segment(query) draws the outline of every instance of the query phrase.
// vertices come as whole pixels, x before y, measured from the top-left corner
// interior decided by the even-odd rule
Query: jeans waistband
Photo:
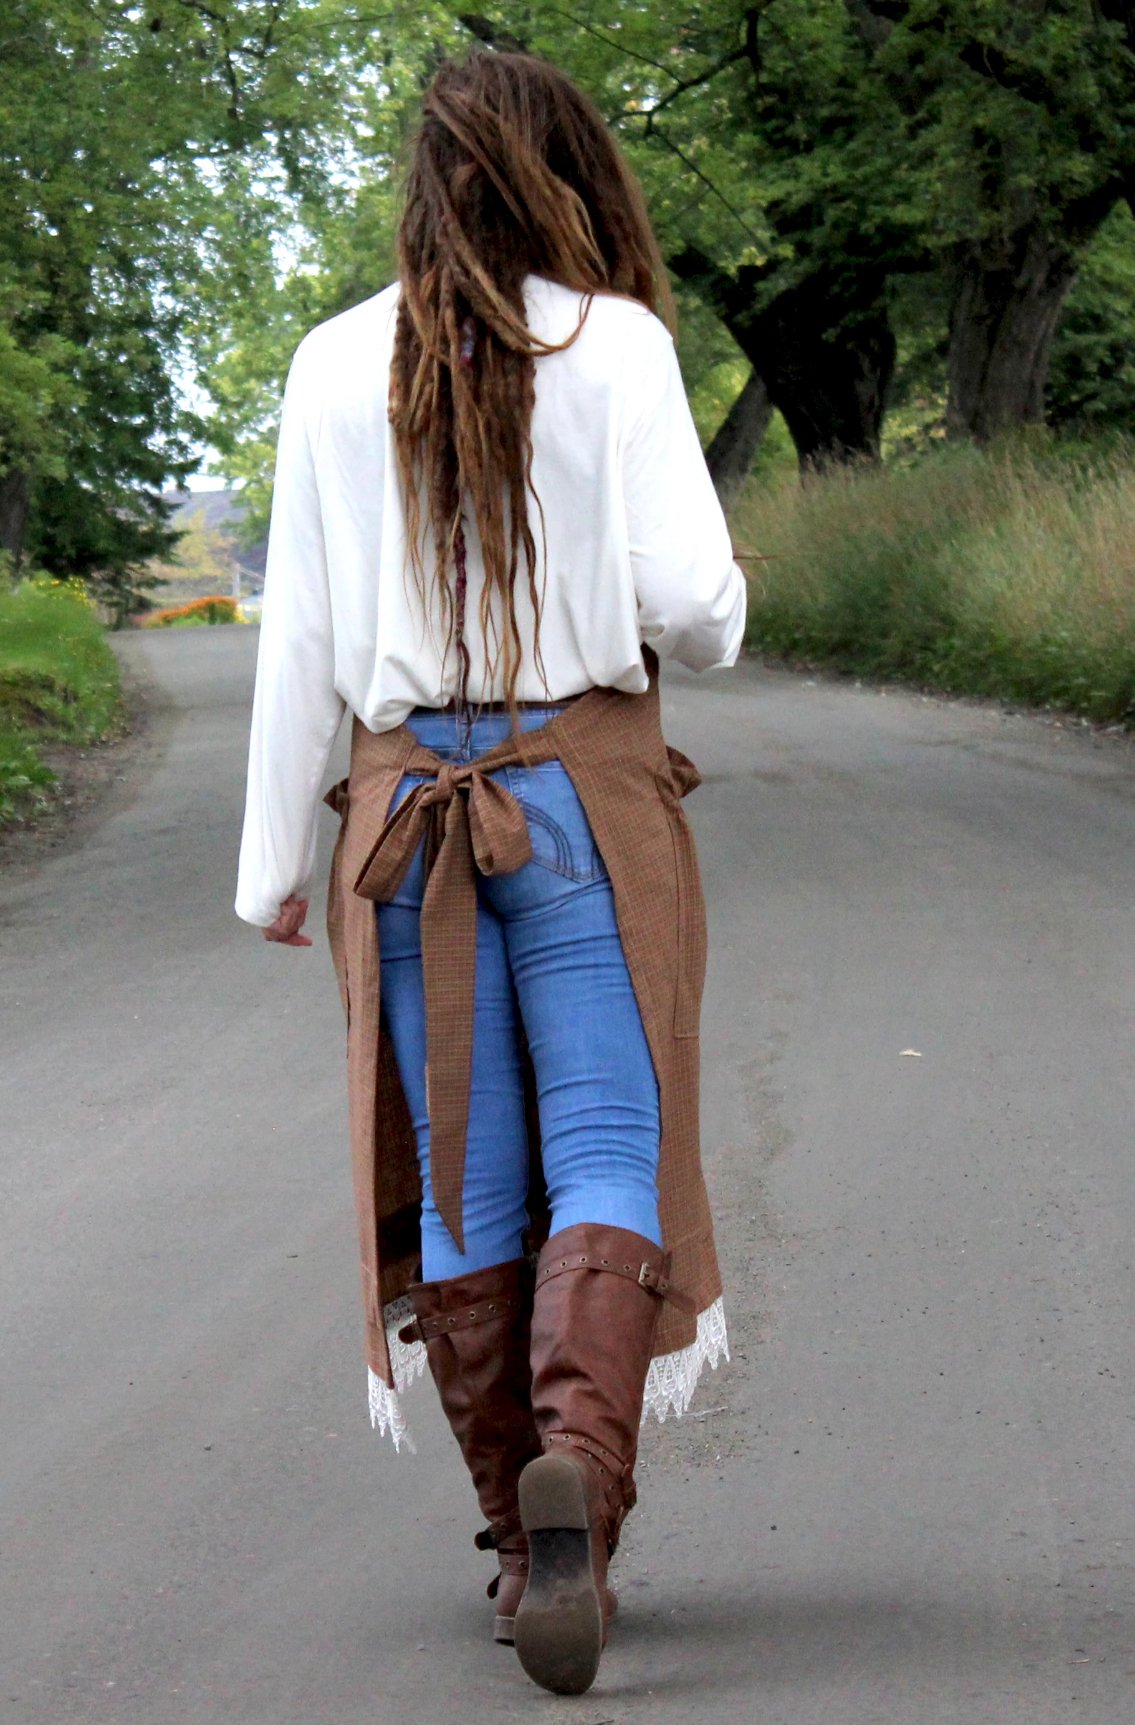
[[[511,725],[507,707],[490,709],[486,704],[479,716],[472,717],[467,730],[459,715],[451,708],[415,707],[407,716],[405,722],[419,743],[444,759],[454,761],[472,761],[510,737]],[[567,701],[543,704],[522,704],[518,713],[519,729],[524,732],[540,728],[565,709]]]

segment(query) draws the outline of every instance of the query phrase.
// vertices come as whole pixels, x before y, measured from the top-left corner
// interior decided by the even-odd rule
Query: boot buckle
[[[668,1301],[680,1311],[692,1315],[696,1309],[694,1301],[687,1295],[674,1288],[666,1269],[657,1269],[648,1262],[642,1262],[637,1279],[638,1285],[656,1294],[662,1300]]]
[[[669,1280],[649,1263],[644,1261],[641,1265],[637,1280],[639,1286],[656,1292],[663,1297],[669,1288]]]

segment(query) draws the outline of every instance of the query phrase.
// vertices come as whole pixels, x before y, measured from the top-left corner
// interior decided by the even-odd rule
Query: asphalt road
[[[705,1016],[704,1142],[727,1274],[733,1362],[702,1384],[694,1416],[652,1431],[617,1573],[623,1606],[596,1688],[579,1702],[545,1698],[491,1640],[474,1503],[427,1383],[410,1398],[419,1455],[398,1457],[367,1425],[345,1125],[343,1020],[316,905],[313,950],[272,948],[231,913],[256,631],[222,629],[129,637],[121,651],[158,681],[161,700],[131,779],[63,850],[0,883],[2,1041],[0,1718],[15,1725],[468,1725],[521,1719],[580,1725],[717,1721],[732,1725],[1123,1725],[1135,1715],[1135,1402],[1133,1396],[1135,759],[1128,743],[998,712],[742,667],[732,674],[667,680],[668,734],[706,773],[691,809],[711,903],[711,961]]]

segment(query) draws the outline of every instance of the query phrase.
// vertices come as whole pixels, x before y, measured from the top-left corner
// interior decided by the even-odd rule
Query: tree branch
[[[618,39],[607,36],[579,15],[558,7],[550,6],[545,9],[550,15],[565,19],[618,53],[639,63],[646,64],[671,79],[676,76],[672,67],[638,51],[629,47]]]
[[[863,42],[873,55],[885,45],[897,20],[893,15],[896,9],[871,4],[869,0],[845,0],[845,8]]]
[[[1032,103],[1050,108],[1057,105],[1058,97],[1049,80],[1040,73],[1017,65],[997,47],[987,42],[971,40],[961,45],[960,58],[966,66],[992,82]]]
[[[651,126],[647,132],[647,136],[658,140],[682,161],[683,165],[699,179],[730,214],[753,243],[763,252],[767,241],[751,229],[743,216],[689,156],[664,132]]]
[[[1074,130],[1078,146],[1089,156],[1104,154],[1110,166],[1115,160],[1110,122],[1112,117],[1107,110],[1068,102],[1064,88],[1039,71],[1021,66],[991,44],[970,40],[962,46],[960,57],[964,64],[979,75],[1023,100],[1067,120]],[[1101,111],[1106,124],[1100,125]],[[1131,10],[1135,18],[1135,6]]]
[[[457,15],[457,20],[478,40],[486,46],[503,52],[524,53],[528,51],[525,43],[506,28],[497,25],[480,15],[463,13]]]
[[[1122,172],[1116,174],[1098,187],[1069,202],[1062,211],[1061,229],[1074,241],[1082,243],[1094,235],[1116,204],[1135,195],[1135,174]]]
[[[240,113],[241,87],[234,62],[229,34],[229,20],[227,15],[219,12],[202,0],[179,0],[182,9],[196,13],[216,24],[221,46],[221,61],[225,80],[229,88],[231,100],[228,112],[231,119],[239,123]]]
[[[693,243],[682,246],[681,250],[668,254],[666,260],[668,266],[678,279],[694,287],[702,298],[727,322],[730,314],[735,285],[726,272],[711,258]]]
[[[751,6],[747,11],[745,17],[745,38],[743,52],[749,62],[755,78],[759,79],[761,71],[761,60],[759,38],[759,24],[764,6]],[[772,1],[766,0],[766,5]]]
[[[1102,19],[1106,22],[1120,25],[1123,29],[1127,46],[1131,51],[1135,52],[1135,4],[1130,0],[1094,0],[1094,8]]]
[[[740,60],[748,57],[747,46],[743,45],[730,52],[701,74],[679,82],[648,111],[652,118],[689,90],[702,86],[716,77],[719,73]]]
[[[649,108],[634,107],[619,110],[607,120],[609,124],[628,118],[643,119],[647,121],[646,134],[650,134],[654,117],[688,91],[706,84],[729,66],[748,57],[747,47],[741,47],[732,51],[701,74],[679,82]]]

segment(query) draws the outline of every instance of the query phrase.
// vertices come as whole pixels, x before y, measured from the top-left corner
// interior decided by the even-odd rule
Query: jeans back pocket
[[[607,870],[593,835],[582,803],[567,771],[558,760],[529,767],[507,767],[504,771],[508,787],[524,812],[528,826],[533,862],[565,878],[578,882],[588,882],[606,877]]]

